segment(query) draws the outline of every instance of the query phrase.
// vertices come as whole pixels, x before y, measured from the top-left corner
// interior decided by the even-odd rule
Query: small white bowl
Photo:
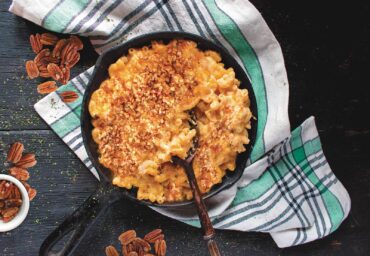
[[[28,194],[26,189],[22,183],[18,180],[12,176],[4,174],[0,174],[0,181],[5,180],[10,182],[17,186],[21,194],[22,198],[22,204],[16,216],[10,221],[6,223],[4,223],[1,219],[0,222],[0,232],[6,232],[14,229],[20,225],[25,219],[27,216],[29,209],[30,203]]]

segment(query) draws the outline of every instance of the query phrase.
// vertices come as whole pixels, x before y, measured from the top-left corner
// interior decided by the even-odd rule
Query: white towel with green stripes
[[[13,0],[10,11],[52,31],[88,36],[98,53],[136,36],[152,31],[187,31],[201,35],[225,46],[244,68],[250,79],[257,98],[258,110],[258,128],[256,144],[252,151],[250,164],[237,184],[207,201],[210,213],[214,226],[219,229],[266,232],[270,233],[279,247],[286,247],[305,243],[325,236],[335,231],[350,212],[350,198],[344,187],[331,170],[323,153],[313,117],[309,118],[291,133],[288,115],[288,101],[289,89],[284,62],[280,46],[259,12],[246,0],[177,0],[110,1],[102,0]],[[61,101],[59,95],[62,91],[73,90],[82,96],[93,69],[93,67],[72,80],[66,85],[39,101],[35,106],[36,111],[77,155],[92,173],[97,177],[96,171],[88,158],[82,142],[79,117],[81,109],[81,97],[75,102],[66,104]],[[194,226],[200,226],[192,206],[176,210],[154,209],[163,214]]]

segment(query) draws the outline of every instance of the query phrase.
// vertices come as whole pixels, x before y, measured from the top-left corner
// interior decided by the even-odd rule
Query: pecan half
[[[31,187],[30,186],[27,182],[23,181],[22,180],[22,184],[25,186],[27,193]]]
[[[10,148],[7,155],[7,161],[14,163],[17,163],[21,158],[24,150],[24,146],[23,144],[19,142],[15,142]]]
[[[13,185],[12,183],[7,182],[3,181],[0,185],[0,199],[7,199],[11,193]]]
[[[8,199],[4,201],[6,209],[7,208],[16,207],[20,207],[22,204],[22,200],[20,199]]]
[[[67,103],[71,103],[77,100],[79,96],[78,95],[76,92],[72,91],[65,91],[60,94],[60,96],[63,102]]]
[[[160,229],[155,229],[144,236],[144,240],[145,240],[150,243],[155,243],[155,241],[160,239],[164,239],[164,235],[162,234],[162,230]]]
[[[13,176],[19,180],[23,181],[27,181],[29,178],[29,172],[25,169],[18,167],[14,166],[9,169],[9,174]]]
[[[63,67],[62,69],[63,75],[61,79],[59,81],[63,84],[67,84],[70,78],[70,71],[69,67],[65,66],[67,67]]]
[[[26,63],[26,70],[27,74],[31,80],[32,79],[38,77],[40,73],[37,66],[35,62],[31,60],[28,60]]]
[[[50,78],[51,77],[50,73],[46,70],[47,71],[40,71],[40,72],[39,76],[45,78]]]
[[[78,51],[83,49],[83,44],[82,42],[77,36],[71,35],[70,38],[71,41],[75,46]]]
[[[48,49],[44,49],[42,50],[38,53],[34,59],[34,62],[38,65],[42,65],[42,59],[46,57],[50,56],[50,50]]]
[[[26,153],[28,154],[23,155],[21,159],[16,163],[16,167],[23,168],[25,169],[30,168],[36,165],[37,162],[35,158],[35,154],[30,153]]]
[[[32,50],[37,54],[42,50],[42,44],[40,40],[40,35],[38,34],[34,35],[31,35],[30,38],[30,42]]]
[[[35,198],[37,194],[37,190],[33,188],[31,188],[26,192],[28,192],[29,200],[31,201]]]
[[[136,237],[136,231],[134,230],[129,230],[127,231],[122,233],[118,238],[122,245],[126,245],[132,242]]]
[[[11,217],[17,214],[19,210],[19,208],[17,207],[10,207],[12,208],[7,208],[2,211],[2,216],[5,218]]]
[[[130,252],[126,255],[129,256],[138,256],[138,253],[134,251]]]
[[[155,249],[155,253],[159,256],[165,256],[167,247],[166,244],[165,240],[157,240],[155,243],[154,247]]]
[[[48,64],[51,63],[57,64],[59,62],[58,58],[54,57],[50,55],[51,56],[45,56],[38,61],[37,65],[39,69],[40,72],[42,67],[44,71],[46,69]]]
[[[144,240],[140,238],[135,238],[132,240],[132,244],[137,248],[137,250],[143,249],[144,252],[149,252],[151,248],[150,244]]]
[[[39,84],[37,88],[38,93],[43,94],[47,94],[53,92],[58,88],[55,82],[53,81],[46,81],[46,82]]]
[[[14,199],[21,199],[21,195],[19,190],[17,186],[13,186],[13,188],[9,197],[9,198]]]
[[[52,52],[52,56],[56,58],[60,58],[61,57],[61,53],[64,47],[67,43],[67,40],[65,39],[60,39],[56,44]]]
[[[77,47],[72,41],[68,40],[67,44],[64,46],[61,52],[61,63],[59,64],[64,65],[65,65],[67,58],[68,54],[72,54],[70,53],[73,52],[77,51]]]
[[[43,33],[42,35],[41,33],[40,42],[44,45],[55,45],[58,41],[58,37],[50,33]]]
[[[68,67],[70,68],[77,64],[80,59],[80,54],[76,51],[70,51],[72,52],[68,53],[65,59],[65,63],[64,64]]]
[[[63,73],[61,69],[60,70],[59,66],[53,63],[49,63],[47,66],[47,69],[51,76],[54,80],[59,80],[63,77]]]
[[[115,247],[114,247],[111,245],[110,245],[106,247],[105,250],[106,256],[119,256],[119,254]]]

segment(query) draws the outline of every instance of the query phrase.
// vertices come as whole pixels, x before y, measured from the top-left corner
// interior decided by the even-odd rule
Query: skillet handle
[[[116,191],[109,183],[101,183],[93,194],[71,215],[62,222],[44,241],[40,248],[39,256],[60,256],[69,255],[82,239],[87,229],[102,212],[110,205],[119,199],[119,193],[111,193]],[[68,240],[59,251],[55,252],[52,251],[55,245],[70,233],[73,232]]]

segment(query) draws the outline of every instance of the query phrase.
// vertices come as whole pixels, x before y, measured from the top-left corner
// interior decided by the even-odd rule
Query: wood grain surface
[[[284,249],[278,249],[268,234],[219,231],[217,240],[223,255],[370,255],[370,128],[369,121],[370,99],[369,80],[370,68],[369,1],[342,4],[332,1],[294,1],[252,0],[264,17],[282,46],[290,84],[290,105],[289,109],[292,129],[311,115],[315,116],[326,156],[336,175],[348,190],[352,200],[352,210],[347,220],[329,237],[305,245]],[[34,56],[28,42],[29,34],[44,31],[43,29],[8,12],[10,0],[0,1],[0,158],[5,159],[8,144],[18,140],[24,142],[27,151],[34,152],[38,157],[38,165],[32,169],[30,183],[38,189],[38,195],[31,205],[30,212],[25,222],[15,230],[0,234],[0,255],[37,255],[40,246],[45,237],[95,190],[97,181],[75,156],[38,116],[32,107],[42,96],[37,94],[36,87],[41,80],[27,80],[23,63]],[[99,219],[77,250],[74,255],[104,255],[104,247],[111,243],[118,245],[117,236],[124,229],[135,228],[141,236],[151,229],[162,228],[167,238],[168,255],[207,255],[200,231],[179,222],[166,218],[143,206],[139,206],[127,201],[121,201],[112,206],[104,216]],[[72,77],[94,64],[97,56],[86,39],[81,60],[72,73]],[[1,166],[0,172],[5,172],[5,167]]]

